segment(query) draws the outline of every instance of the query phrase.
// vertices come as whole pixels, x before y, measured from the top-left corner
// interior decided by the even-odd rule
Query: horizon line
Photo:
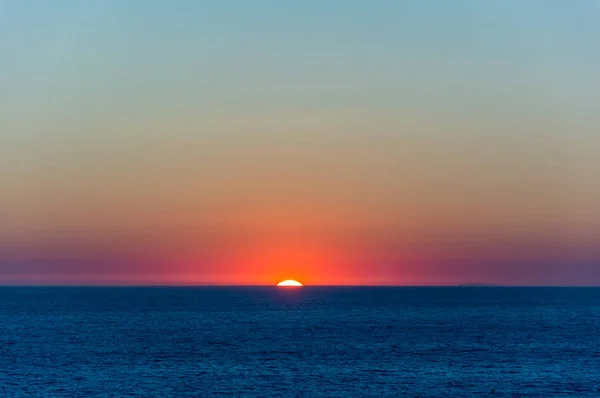
[[[81,284],[43,283],[0,283],[0,287],[55,287],[59,288],[80,287],[96,287],[100,288],[104,287],[109,288],[113,287],[128,288],[141,288],[148,287],[171,288],[185,288],[196,287],[200,288],[207,287],[221,288],[242,287],[270,287],[277,288],[277,284],[173,284],[148,284],[140,283],[130,284],[124,283],[120,284],[114,283]],[[341,288],[345,287],[360,288],[378,287],[397,288],[416,288],[462,287],[497,288],[542,288],[546,287],[555,288],[600,288],[600,285],[551,285],[547,284],[527,285],[509,284],[464,283],[460,284],[407,284],[403,285],[397,284],[305,284],[300,287],[337,287]]]

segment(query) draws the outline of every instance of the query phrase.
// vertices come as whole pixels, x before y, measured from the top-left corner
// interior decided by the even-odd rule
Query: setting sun
[[[297,281],[293,280],[285,280],[278,283],[277,286],[288,287],[302,287],[303,285],[303,284]]]

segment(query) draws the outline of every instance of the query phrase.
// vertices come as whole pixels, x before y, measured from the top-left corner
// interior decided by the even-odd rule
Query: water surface
[[[204,396],[422,396],[426,397],[487,396],[561,396],[600,397],[600,288],[505,288],[491,287],[431,288],[374,288],[306,287],[299,289],[260,287],[204,287],[198,288],[0,287],[0,396],[89,397],[125,396],[189,397]]]

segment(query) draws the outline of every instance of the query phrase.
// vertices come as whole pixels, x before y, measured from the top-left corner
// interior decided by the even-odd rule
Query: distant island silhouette
[[[462,287],[501,287],[505,285],[494,284],[484,283],[480,283],[474,282],[476,283],[468,283],[460,284],[457,286]]]

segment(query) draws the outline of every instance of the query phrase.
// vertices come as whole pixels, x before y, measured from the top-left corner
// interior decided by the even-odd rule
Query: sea
[[[600,288],[434,287],[315,287],[293,288],[260,287],[0,287],[0,397],[468,397],[600,397]]]

